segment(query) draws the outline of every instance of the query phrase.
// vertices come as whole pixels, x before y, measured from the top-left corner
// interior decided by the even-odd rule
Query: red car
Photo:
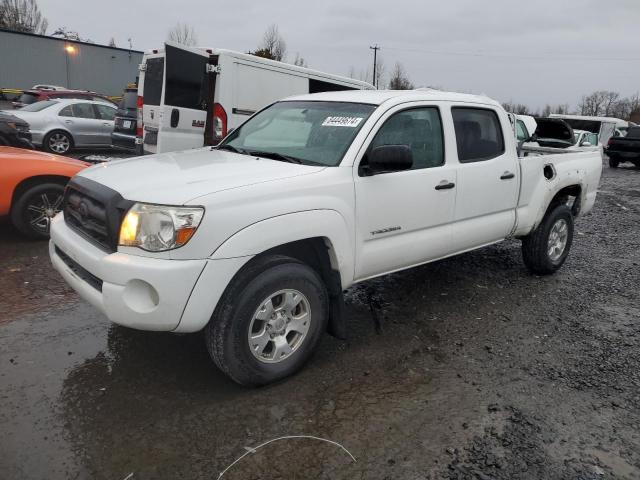
[[[20,108],[26,105],[41,101],[58,98],[65,99],[78,99],[102,101],[113,103],[108,97],[94,92],[78,90],[46,90],[33,89],[29,90],[26,90],[21,94],[19,98],[12,102],[13,108]]]

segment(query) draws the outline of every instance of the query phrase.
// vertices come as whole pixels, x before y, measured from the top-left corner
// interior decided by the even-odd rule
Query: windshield
[[[19,109],[20,111],[37,112],[38,112],[58,103],[58,102],[51,100],[45,100],[47,101],[42,101],[30,104]]]
[[[118,106],[119,108],[124,109],[136,109],[137,105],[137,91],[125,91],[123,97]]]
[[[259,155],[267,153],[290,158],[305,164],[337,166],[361,127],[376,107],[372,105],[342,102],[298,101],[286,101],[277,103],[258,113],[228,136],[218,148],[233,149],[242,153]]]

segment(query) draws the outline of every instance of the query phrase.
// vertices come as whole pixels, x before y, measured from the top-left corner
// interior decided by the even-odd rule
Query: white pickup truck
[[[68,183],[63,210],[51,223],[50,255],[54,266],[71,286],[115,323],[137,329],[182,332],[205,331],[206,344],[215,363],[234,380],[245,385],[260,385],[280,379],[297,371],[310,356],[324,331],[344,337],[347,321],[341,292],[354,283],[486,246],[510,238],[521,238],[524,263],[536,274],[551,274],[564,263],[572,243],[575,217],[588,212],[594,204],[602,167],[600,153],[593,151],[519,157],[516,136],[508,116],[498,103],[486,97],[434,91],[351,91],[299,96],[276,102],[253,116],[217,146],[111,162],[83,170]]]

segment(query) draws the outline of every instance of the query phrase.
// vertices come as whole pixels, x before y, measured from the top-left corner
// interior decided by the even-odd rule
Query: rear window
[[[630,128],[627,133],[626,138],[631,138],[635,139],[640,138],[640,127],[633,127],[635,128]]]
[[[164,58],[147,59],[143,87],[144,103],[150,105],[160,105],[161,99],[163,81],[164,71]]]
[[[119,108],[126,109],[136,109],[137,105],[137,91],[125,91],[122,99],[119,105]]]
[[[192,109],[205,110],[207,97],[206,92],[208,87],[206,69],[208,58],[197,54],[173,47],[167,45],[166,50],[167,65],[166,71],[165,104],[173,106]]]
[[[48,100],[44,101],[36,102],[25,106],[18,110],[25,111],[34,112],[38,112],[58,103],[54,100]]]
[[[17,101],[26,105],[31,104],[37,102],[40,96],[38,94],[32,93],[23,93],[18,99]]]
[[[452,108],[458,153],[458,157],[461,163],[468,163],[492,159],[504,153],[504,141],[500,123],[496,112],[490,109],[485,109],[461,107]]]

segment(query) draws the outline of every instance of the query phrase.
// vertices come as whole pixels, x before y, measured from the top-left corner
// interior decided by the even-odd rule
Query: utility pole
[[[368,47],[373,50],[374,50],[374,54],[373,75],[373,84],[376,89],[378,88],[377,80],[376,75],[377,71],[377,52],[381,47],[380,48],[377,44],[373,46]]]

